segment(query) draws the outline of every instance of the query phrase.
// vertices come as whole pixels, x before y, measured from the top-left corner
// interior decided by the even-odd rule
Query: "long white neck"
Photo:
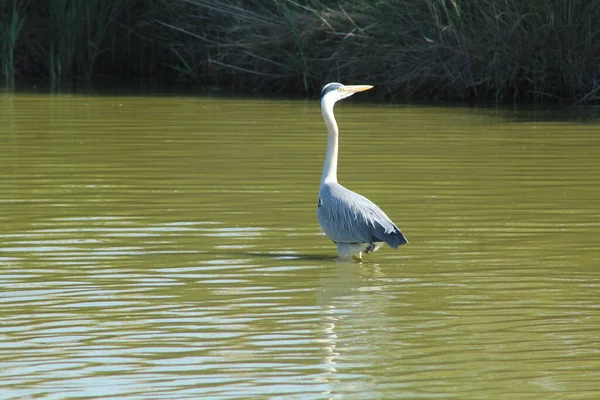
[[[338,144],[338,127],[333,112],[333,107],[335,102],[328,101],[324,98],[321,104],[322,113],[328,132],[328,142],[326,155],[321,180],[321,187],[326,183],[337,183]]]

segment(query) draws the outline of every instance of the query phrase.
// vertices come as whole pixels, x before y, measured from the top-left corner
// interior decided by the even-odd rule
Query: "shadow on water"
[[[304,254],[280,252],[273,253],[271,252],[266,253],[258,252],[249,252],[243,253],[227,253],[234,257],[243,259],[246,258],[267,258],[277,260],[291,260],[314,261],[319,261],[335,263],[340,264],[338,265],[377,266],[381,264],[363,257],[362,262],[358,262],[350,258],[340,258],[336,256],[327,256],[319,254]]]
[[[335,261],[338,259],[335,257],[322,255],[320,254],[304,254],[280,252],[246,252],[244,253],[228,253],[234,256],[241,258],[267,258],[277,260],[293,260],[316,261]]]
[[[263,252],[258,251],[240,252],[227,251],[228,257],[232,257],[238,259],[267,259],[285,261],[289,260],[312,261],[318,261],[336,263],[340,265],[355,265],[359,266],[364,265],[378,266],[381,263],[374,260],[378,259],[385,258],[385,249],[382,253],[376,254],[372,254],[368,256],[363,256],[362,262],[358,262],[351,258],[341,258],[336,255],[313,254],[307,253],[279,251]],[[212,257],[221,255],[224,253],[217,253],[205,252],[205,256]]]

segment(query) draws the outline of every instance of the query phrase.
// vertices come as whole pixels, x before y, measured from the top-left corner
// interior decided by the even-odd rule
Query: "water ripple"
[[[0,127],[0,150],[4,160],[0,177],[0,376],[2,399],[124,398],[128,399],[243,398],[469,398],[520,399],[600,397],[600,342],[597,189],[600,142],[595,125],[504,121],[494,110],[481,109],[356,106],[349,103],[337,110],[342,131],[339,179],[376,201],[397,221],[412,243],[396,251],[384,248],[361,265],[336,261],[334,245],[320,233],[314,213],[325,140],[317,104],[285,101],[121,97],[10,95]]]

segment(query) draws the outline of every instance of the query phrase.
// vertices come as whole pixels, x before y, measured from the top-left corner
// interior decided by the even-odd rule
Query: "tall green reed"
[[[15,52],[15,48],[23,27],[25,16],[20,6],[20,2],[13,0],[12,5],[8,4],[2,10],[4,19],[0,28],[0,43],[2,50],[2,79],[7,87],[13,87],[15,83],[15,76],[16,72],[14,56]]]
[[[66,77],[80,77],[89,79],[93,74],[98,57],[103,53],[110,50],[106,45],[105,40],[107,33],[115,23],[123,2],[118,0],[108,1],[82,0],[50,0],[49,19],[51,30],[48,46],[48,63],[47,67],[52,81],[56,82]]]

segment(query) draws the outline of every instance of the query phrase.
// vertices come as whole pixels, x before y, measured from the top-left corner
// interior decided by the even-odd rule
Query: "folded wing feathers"
[[[338,203],[336,208],[338,212],[336,213],[347,230],[350,237],[358,239],[355,241],[374,242],[385,242],[392,247],[396,248],[400,245],[407,243],[407,241],[399,229],[383,211],[375,204],[366,198],[345,188],[341,187],[337,193],[332,193],[333,197],[337,197]]]

